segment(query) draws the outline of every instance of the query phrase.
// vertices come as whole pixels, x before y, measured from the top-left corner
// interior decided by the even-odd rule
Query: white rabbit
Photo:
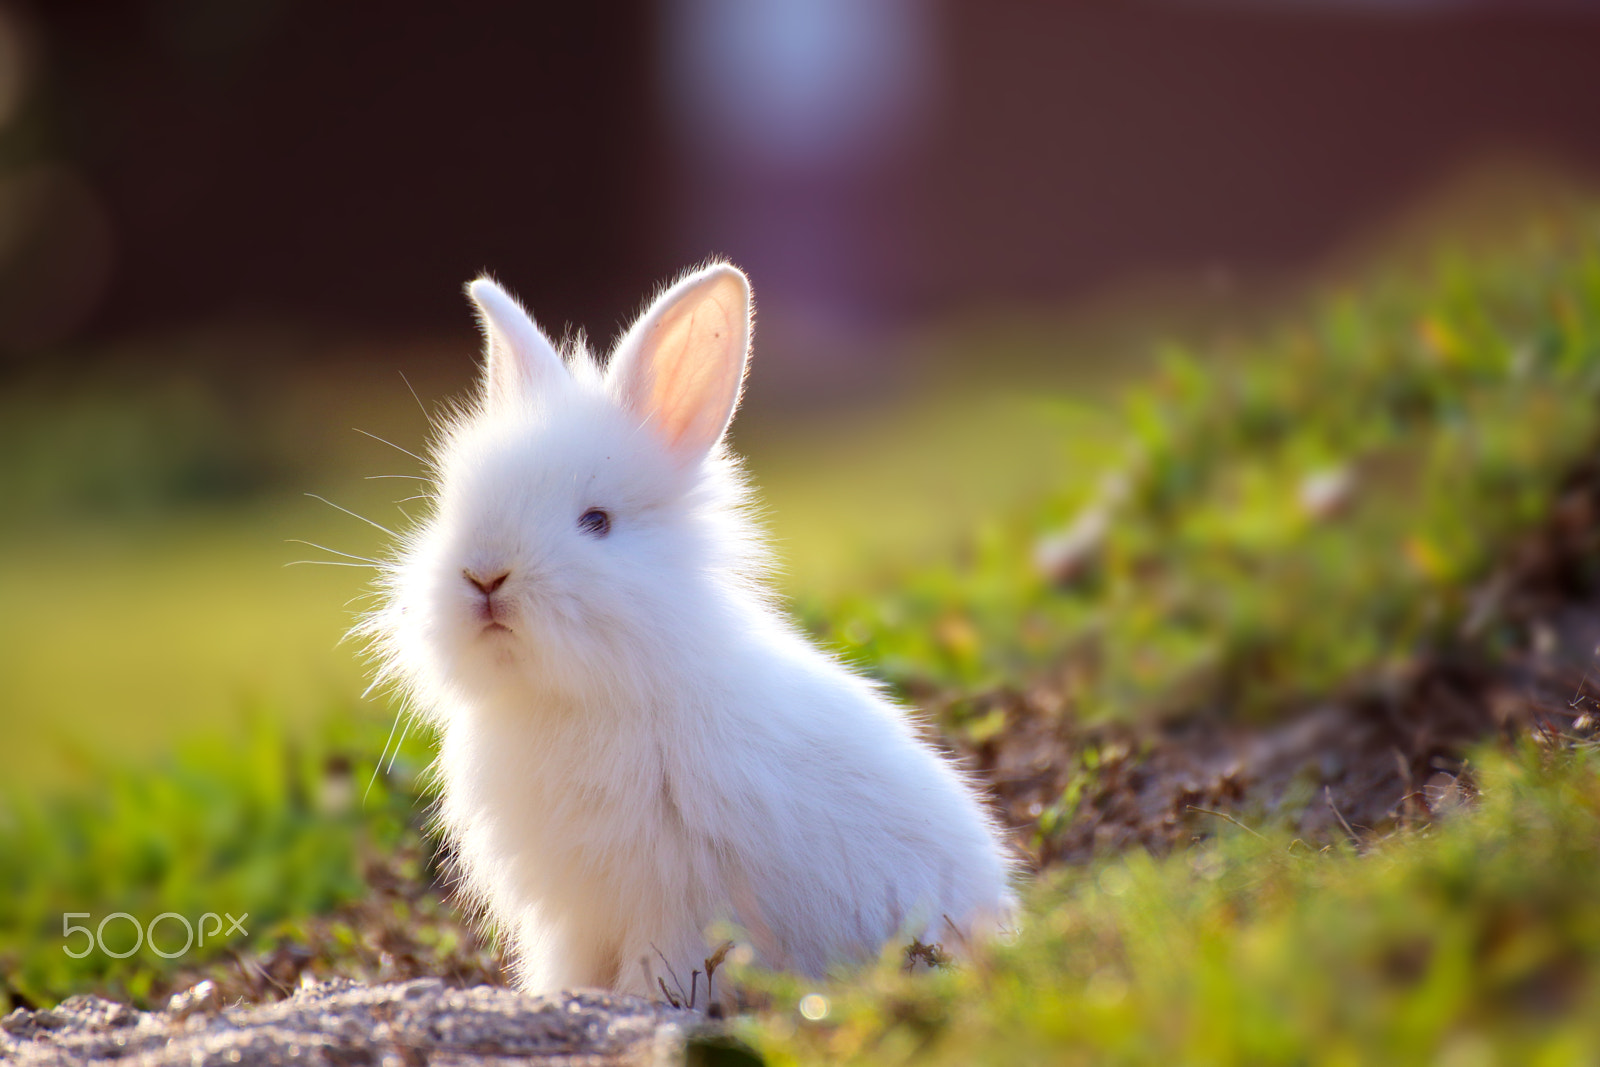
[[[581,346],[563,358],[515,300],[487,277],[469,285],[487,341],[481,393],[435,443],[433,510],[382,575],[386,603],[360,627],[374,639],[387,677],[439,731],[440,821],[458,853],[465,890],[509,941],[517,983],[530,992],[584,986],[655,996],[660,978],[687,986],[707,955],[707,928],[722,921],[744,931],[760,963],[818,977],[831,967],[873,957],[896,936],[954,947],[1005,922],[1013,907],[1012,862],[972,784],[917,736],[903,711],[782,618],[764,582],[768,563],[738,462],[722,444],[744,383],[751,319],[749,284],[734,266],[714,262],[671,285],[623,337],[604,371]]]

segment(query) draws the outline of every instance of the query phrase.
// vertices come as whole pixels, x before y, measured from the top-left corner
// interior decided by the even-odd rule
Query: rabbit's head
[[[750,293],[743,273],[717,262],[684,277],[656,300],[622,338],[604,369],[580,346],[563,357],[516,301],[487,277],[468,286],[486,337],[480,393],[447,429],[432,451],[436,482],[431,515],[412,533],[385,578],[388,600],[367,627],[377,635],[388,673],[406,682],[424,712],[449,705],[451,692],[488,702],[532,688],[575,704],[606,703],[652,681],[719,596],[748,583],[760,551],[743,513],[740,471],[721,443],[741,394],[750,337]]]

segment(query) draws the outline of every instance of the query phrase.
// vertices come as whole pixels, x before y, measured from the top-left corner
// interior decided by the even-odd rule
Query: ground
[[[818,984],[730,968],[747,1010],[727,1025],[772,1063],[827,1062],[1584,1062],[1600,1054],[1600,930],[1588,892],[1600,868],[1600,760],[1591,669],[1600,632],[1600,371],[1600,262],[1587,219],[1542,229],[1507,255],[1448,260],[1429,276],[1343,295],[1238,350],[1169,358],[1108,419],[1128,439],[1098,480],[1082,472],[1020,514],[987,518],[952,561],[891,566],[859,589],[790,589],[804,626],[918,709],[929,735],[986,786],[1031,870],[1018,939],[974,948],[958,966],[908,976],[903,945],[875,967]],[[457,988],[504,983],[499,957],[449,901],[449,857],[427,831],[426,738],[392,745],[330,717],[325,737],[265,719],[244,744],[196,744],[162,770],[106,774],[103,794],[21,803],[0,832],[0,991],[16,1008],[6,1032],[53,1041],[49,1020],[26,1009],[90,990],[168,1014],[213,1003],[244,1023],[330,978],[361,979],[381,998],[423,977]],[[201,912],[221,895],[254,915],[251,939],[184,961],[62,957],[58,928],[63,909]],[[93,1018],[122,1010],[74,1001]]]

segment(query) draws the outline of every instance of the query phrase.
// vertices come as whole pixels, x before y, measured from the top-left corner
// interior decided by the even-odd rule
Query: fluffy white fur
[[[1012,909],[1011,866],[992,820],[961,773],[917,738],[903,711],[800,633],[778,613],[763,582],[766,563],[738,465],[721,442],[742,388],[750,331],[749,285],[737,269],[718,262],[686,276],[660,296],[619,344],[604,370],[581,348],[563,359],[517,303],[486,277],[469,286],[487,338],[482,392],[434,445],[434,509],[385,572],[386,604],[363,626],[414,707],[440,731],[441,821],[458,852],[466,889],[510,941],[518,983],[531,992],[586,985],[651,996],[670,969],[685,984],[707,955],[707,927],[724,921],[744,931],[763,964],[818,976],[831,966],[870,958],[896,936],[955,945],[1002,922]],[[596,507],[611,519],[603,536],[579,524]]]

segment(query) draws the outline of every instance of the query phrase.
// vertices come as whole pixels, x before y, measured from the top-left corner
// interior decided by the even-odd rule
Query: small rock
[[[1084,511],[1065,529],[1040,540],[1034,549],[1034,564],[1039,573],[1048,580],[1061,585],[1070,585],[1086,577],[1099,561],[1110,527],[1110,510],[1104,506],[1095,506]]]
[[[175,1021],[181,1021],[199,1013],[210,1015],[220,1010],[220,999],[218,989],[214,982],[209,980],[204,980],[189,988],[174,994],[169,998],[166,1012]]]
[[[1310,473],[1301,481],[1298,492],[1298,503],[1303,513],[1314,520],[1327,521],[1339,517],[1348,512],[1355,496],[1356,481],[1352,470],[1346,466],[1337,466]]]
[[[1436,818],[1448,816],[1461,809],[1470,799],[1466,791],[1462,788],[1459,778],[1446,772],[1437,772],[1429,777],[1423,788],[1423,792],[1430,813]]]

